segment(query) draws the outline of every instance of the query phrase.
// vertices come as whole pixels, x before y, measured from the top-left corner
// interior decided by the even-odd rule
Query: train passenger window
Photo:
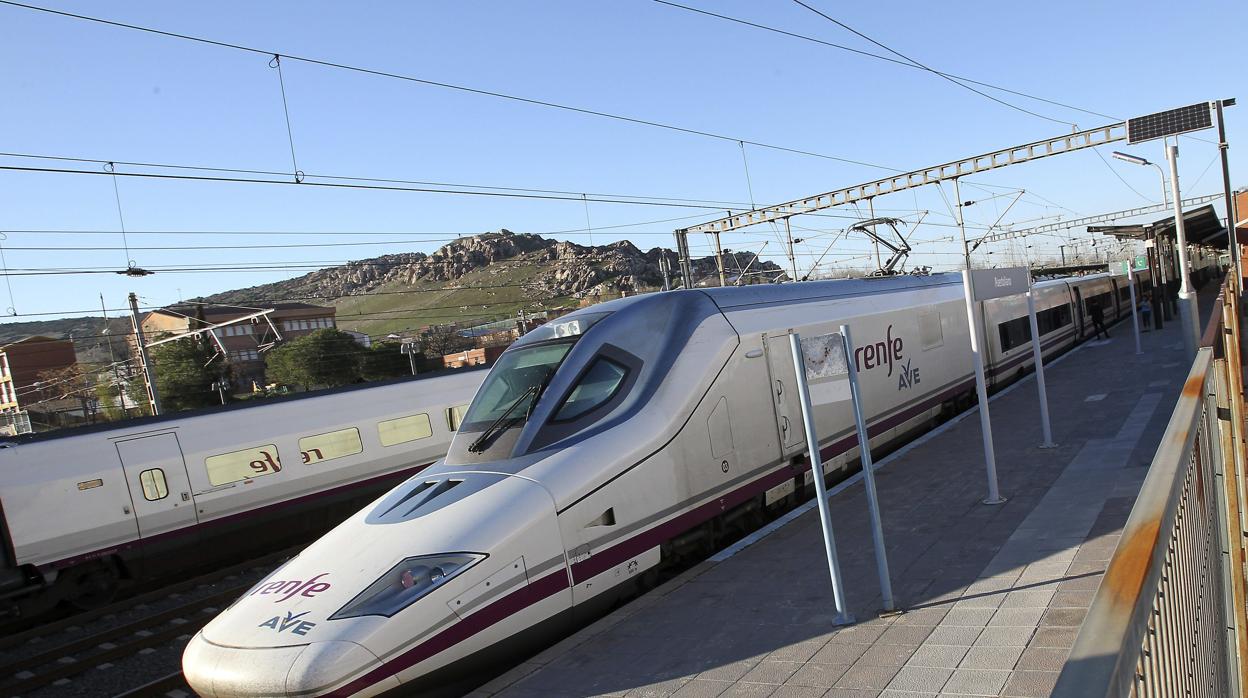
[[[255,478],[279,472],[282,468],[276,446],[271,444],[212,456],[205,458],[205,466],[210,484],[216,486]]]
[[[357,428],[353,427],[328,433],[301,438],[298,443],[303,463],[313,463],[340,458],[361,453],[363,449],[360,435]]]
[[[447,408],[446,412],[447,424],[450,431],[457,431],[462,423],[469,406],[468,403]]]
[[[156,468],[142,471],[139,476],[144,498],[149,501],[155,501],[163,499],[168,495],[167,482],[162,469]]]
[[[420,414],[382,421],[378,423],[378,434],[382,446],[390,446],[421,439],[432,437],[431,423],[428,414]]]
[[[1028,315],[1002,323],[998,326],[999,330],[1002,351],[1007,351],[1015,347],[1029,343],[1031,339],[1030,323]]]
[[[567,421],[578,417],[603,404],[612,398],[622,384],[628,372],[626,368],[612,360],[601,357],[595,361],[573,389],[555,415],[554,422]]]
[[[1042,336],[1046,335],[1072,323],[1071,306],[1068,304],[1047,309],[1037,313],[1037,322],[1039,331]]]
[[[927,310],[919,312],[919,331],[921,348],[925,351],[943,346],[943,331],[939,311],[933,310]]]

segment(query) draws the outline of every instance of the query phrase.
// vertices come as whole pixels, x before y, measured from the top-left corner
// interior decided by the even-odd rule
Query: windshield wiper
[[[539,392],[542,385],[533,385],[527,389],[508,406],[504,412],[481,433],[479,437],[472,442],[467,449],[471,452],[478,453],[484,451],[487,446],[487,441],[497,431],[501,431],[500,426],[519,405],[527,398]]]
[[[543,379],[538,386],[535,394],[526,411],[525,417],[526,421],[531,415],[533,410],[542,397],[544,393],[555,373],[554,368],[547,368]]]

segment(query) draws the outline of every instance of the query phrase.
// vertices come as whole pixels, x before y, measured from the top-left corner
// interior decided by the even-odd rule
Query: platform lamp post
[[[1159,176],[1163,195],[1160,202],[1163,206],[1169,203],[1167,194],[1168,186],[1164,171],[1161,166],[1144,158],[1119,151],[1113,151],[1111,154],[1113,158],[1132,164],[1157,168]],[[1160,312],[1156,314],[1157,324],[1162,322],[1171,320],[1171,310],[1170,306],[1164,297],[1166,288],[1164,279],[1152,278],[1149,283],[1154,287],[1153,304]],[[1165,276],[1160,246],[1157,246],[1158,270],[1163,277]],[[1162,297],[1158,298],[1157,288],[1163,289]]]
[[[1176,144],[1166,144],[1166,150],[1171,172],[1170,185],[1174,204],[1175,232],[1177,238],[1180,288],[1178,293],[1179,299],[1180,321],[1183,326],[1184,343],[1189,356],[1194,355],[1199,346],[1200,333],[1199,324],[1199,314],[1196,294],[1192,291],[1185,228],[1185,223],[1182,208],[1177,166],[1178,148]]]
[[[1161,203],[1164,205],[1168,203],[1167,194],[1167,183],[1164,172],[1161,166],[1144,158],[1125,153],[1118,151],[1112,151],[1112,157],[1119,160],[1133,164],[1145,166],[1151,166],[1157,169],[1161,182],[1162,194]]]

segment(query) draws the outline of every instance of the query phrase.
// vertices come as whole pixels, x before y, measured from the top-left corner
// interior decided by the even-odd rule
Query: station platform
[[[1056,449],[1042,449],[1036,386],[1032,376],[996,395],[990,403],[1003,505],[985,506],[986,481],[977,411],[967,412],[877,463],[877,482],[894,592],[903,614],[880,618],[881,603],[861,474],[837,486],[829,499],[847,599],[857,624],[837,627],[818,516],[813,501],[512,669],[471,694],[475,698],[549,696],[751,696],[853,698],[943,696],[1049,696],[1109,560],[1190,367],[1176,322],[1142,335],[1143,355],[1136,355],[1130,320],[1111,328],[1111,339],[1086,343],[1052,363],[1046,371]]]

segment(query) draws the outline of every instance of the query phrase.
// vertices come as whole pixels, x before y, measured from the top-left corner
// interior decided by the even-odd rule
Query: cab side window
[[[610,400],[619,389],[628,373],[628,369],[616,362],[604,357],[598,357],[566,398],[554,417],[554,421],[559,422],[574,420]]]

